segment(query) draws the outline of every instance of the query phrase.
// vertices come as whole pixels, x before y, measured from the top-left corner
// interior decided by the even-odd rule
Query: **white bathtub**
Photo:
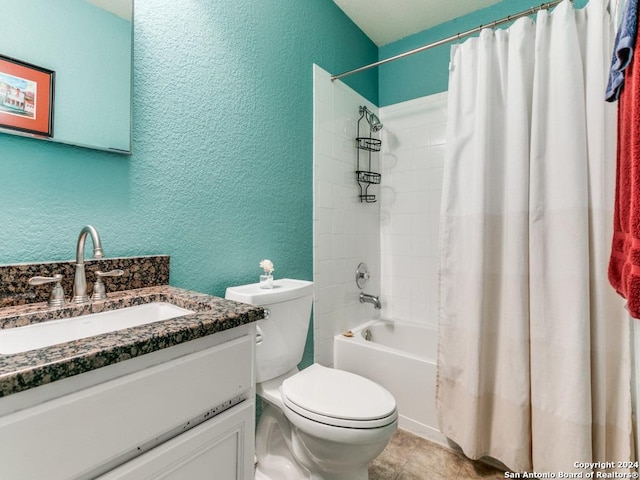
[[[334,337],[334,364],[335,368],[353,372],[371,379],[388,389],[396,399],[400,416],[399,426],[416,434],[446,446],[446,438],[439,432],[435,404],[436,380],[436,365],[438,334],[436,329],[418,324],[381,320],[374,320],[365,323],[352,330],[353,337],[347,337],[341,334]],[[371,340],[364,340],[367,330],[371,335]]]

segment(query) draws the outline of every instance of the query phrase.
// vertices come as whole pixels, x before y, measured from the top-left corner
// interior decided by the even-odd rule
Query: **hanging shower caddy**
[[[381,178],[380,173],[373,172],[371,164],[372,156],[372,152],[379,152],[381,148],[381,140],[372,137],[372,133],[380,130],[382,126],[377,116],[373,113],[365,106],[360,106],[359,111],[360,117],[357,123],[357,135],[356,139],[357,157],[357,171],[356,169],[357,180],[360,192],[359,197],[361,202],[372,203],[376,202],[376,196],[368,192],[368,188],[373,184],[380,184]],[[361,122],[364,118],[366,120],[365,129],[368,124],[368,136],[366,137],[360,135]],[[363,158],[361,165],[361,151],[367,151],[366,158]],[[365,157],[364,152],[362,156]]]

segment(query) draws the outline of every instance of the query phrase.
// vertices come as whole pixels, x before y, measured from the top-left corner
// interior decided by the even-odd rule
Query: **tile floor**
[[[369,480],[466,480],[487,479],[491,480],[504,479],[504,473],[483,463],[470,460],[461,455],[408,432],[399,429],[394,435],[385,450],[372,463],[369,468]]]

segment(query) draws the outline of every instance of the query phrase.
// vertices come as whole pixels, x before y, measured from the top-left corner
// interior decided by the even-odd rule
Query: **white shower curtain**
[[[608,284],[607,273],[614,196],[616,107],[603,101],[611,50],[612,28],[602,0],[593,0],[583,10],[575,10],[567,0],[552,12],[540,11],[535,22],[523,17],[507,30],[488,31],[452,49],[447,140],[440,237],[440,336],[437,404],[441,430],[471,458],[491,456],[516,471],[555,472],[586,471],[575,462],[612,462],[632,459],[629,326],[623,303]]]

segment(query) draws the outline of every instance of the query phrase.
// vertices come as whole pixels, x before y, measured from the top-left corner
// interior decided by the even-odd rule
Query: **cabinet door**
[[[253,445],[254,439],[253,400],[247,400],[241,404],[186,432],[98,478],[98,480],[245,480],[253,479]]]

